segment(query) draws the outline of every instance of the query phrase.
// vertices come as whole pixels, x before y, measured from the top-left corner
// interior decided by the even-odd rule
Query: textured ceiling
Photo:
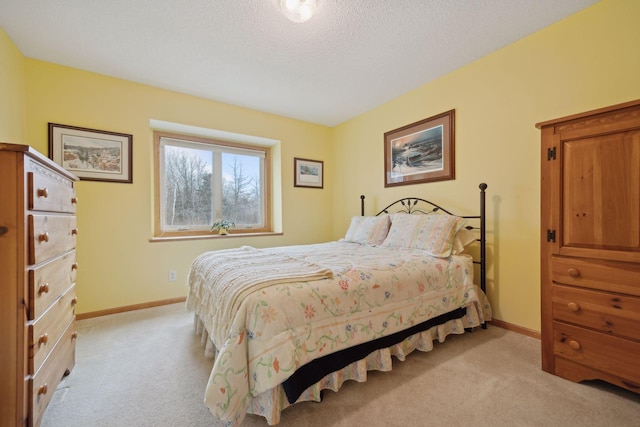
[[[336,125],[403,94],[568,16],[596,2],[591,0],[318,0],[318,13],[309,22],[298,24],[288,21],[279,11],[277,0],[0,0],[0,25],[25,56],[275,114],[331,126]]]

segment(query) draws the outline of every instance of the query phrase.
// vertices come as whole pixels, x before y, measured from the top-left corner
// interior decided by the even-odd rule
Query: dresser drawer
[[[72,181],[46,168],[39,166],[36,171],[27,173],[28,200],[28,206],[29,210],[47,211],[69,213],[75,213],[77,203],[77,199]]]
[[[61,379],[70,372],[75,363],[75,340],[77,335],[75,329],[75,318],[64,332],[64,333],[37,374],[31,377],[28,382],[29,404],[29,410],[33,426],[39,426],[43,414]]]
[[[76,248],[76,236],[78,232],[76,224],[76,217],[68,215],[28,215],[29,239],[29,264],[34,264],[42,262],[54,256],[70,250]]]
[[[75,308],[77,301],[75,293],[75,286],[71,286],[63,295],[59,297],[47,311],[36,321],[28,325],[29,367],[29,373],[34,374],[38,372],[38,370],[49,353],[51,351],[75,316]]]
[[[553,282],[625,294],[640,296],[640,264],[621,262],[607,261],[588,259],[579,259],[564,257],[551,257],[551,278]]]
[[[606,333],[634,339],[640,341],[640,298],[559,285],[552,285],[552,310],[554,319],[601,331]]]
[[[582,365],[611,374],[640,385],[640,343],[635,341],[627,340],[565,324],[554,322],[554,354]]]
[[[76,273],[77,267],[75,250],[69,252],[35,268],[29,270],[28,274],[29,280],[29,299],[28,320],[34,320],[41,316],[47,308],[69,288],[76,280]]]

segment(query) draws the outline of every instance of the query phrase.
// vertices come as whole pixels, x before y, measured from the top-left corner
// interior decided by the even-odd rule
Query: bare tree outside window
[[[165,223],[169,226],[183,226],[206,225],[212,223],[212,200],[211,169],[203,158],[194,153],[193,150],[176,147],[166,146],[165,151],[165,197],[166,203],[165,208]]]
[[[159,184],[161,194],[159,207],[161,219],[159,233],[174,233],[203,234],[209,232],[212,224],[216,221],[224,219],[235,223],[235,231],[266,230],[263,172],[266,155],[266,150],[248,149],[238,147],[203,143],[199,140],[193,142],[172,137],[163,138],[161,135],[157,140],[160,148],[159,169],[162,175]]]
[[[222,206],[223,218],[232,220],[238,227],[262,223],[260,198],[261,194],[260,188],[259,169],[259,163],[257,158],[251,158],[247,156],[231,155],[224,154],[222,155],[224,173],[223,183]],[[248,165],[253,171],[248,170],[244,165]]]

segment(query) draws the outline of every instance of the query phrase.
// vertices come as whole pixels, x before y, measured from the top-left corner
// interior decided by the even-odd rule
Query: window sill
[[[256,232],[254,233],[230,233],[225,235],[221,235],[214,233],[203,235],[181,236],[177,236],[163,237],[159,236],[153,237],[148,241],[152,242],[162,242],[175,241],[196,240],[219,239],[229,238],[248,237],[273,236],[283,235],[283,232]]]

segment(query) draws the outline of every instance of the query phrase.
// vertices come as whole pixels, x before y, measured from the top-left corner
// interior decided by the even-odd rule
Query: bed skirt
[[[421,332],[415,334],[392,346],[374,351],[364,358],[350,364],[342,369],[327,375],[303,392],[294,404],[306,401],[321,401],[321,392],[328,389],[337,392],[345,381],[352,380],[364,383],[367,379],[367,372],[372,370],[383,371],[392,371],[392,355],[400,361],[404,361],[407,355],[416,350],[427,352],[433,349],[433,340],[444,342],[447,336],[453,334],[463,334],[466,329],[478,326],[491,318],[490,310],[487,303],[481,308],[474,304],[467,306],[468,312],[464,317],[450,320]],[[283,387],[279,385],[256,396],[252,400],[246,413],[263,416],[270,425],[279,424],[281,411],[292,405],[288,400]],[[205,349],[205,356],[215,358],[216,350],[202,321],[194,313],[194,324],[196,332],[201,338],[201,342]]]

